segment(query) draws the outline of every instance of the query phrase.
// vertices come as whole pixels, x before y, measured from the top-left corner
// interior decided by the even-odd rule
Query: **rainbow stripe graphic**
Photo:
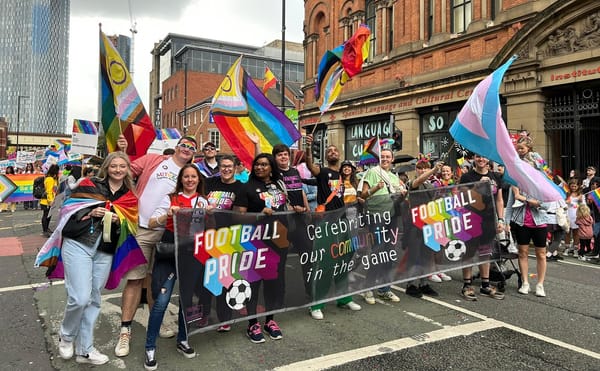
[[[156,129],[156,139],[160,140],[179,139],[182,137],[179,131],[175,128],[167,128],[163,129]]]
[[[75,133],[87,134],[92,135],[96,135],[98,134],[98,130],[99,122],[83,120],[78,119],[74,119],[73,124],[72,132]]]
[[[600,210],[600,188],[598,188],[590,192],[590,197],[595,204],[598,209]]]
[[[224,287],[228,289],[235,280],[243,279],[251,283],[262,280],[269,280],[277,278],[277,266],[280,260],[277,250],[287,248],[287,227],[278,220],[257,224],[241,224],[215,229],[206,229],[201,236],[196,236],[195,258],[205,265],[204,286],[215,295],[220,295]]]

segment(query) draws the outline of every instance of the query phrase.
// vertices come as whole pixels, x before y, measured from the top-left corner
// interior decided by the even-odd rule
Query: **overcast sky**
[[[71,11],[69,63],[68,129],[73,119],[98,120],[98,59],[99,51],[98,24],[102,22],[102,29],[106,35],[120,34],[130,36],[131,18],[136,24],[137,33],[135,37],[133,67],[134,83],[147,109],[148,105],[149,74],[152,61],[150,53],[154,44],[162,39],[169,33],[174,33],[256,46],[260,46],[282,37],[282,0],[92,0],[71,0]],[[286,0],[286,41],[302,42],[303,37],[304,0]],[[132,19],[130,15],[128,1],[131,3]]]

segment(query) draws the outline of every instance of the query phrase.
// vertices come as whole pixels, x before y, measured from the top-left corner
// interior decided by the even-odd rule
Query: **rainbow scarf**
[[[106,289],[114,289],[118,287],[123,276],[130,270],[147,262],[134,236],[137,229],[137,218],[138,214],[137,197],[130,191],[111,203],[121,222],[120,234],[111,267],[109,277],[105,286]],[[69,198],[65,202],[60,212],[60,220],[55,230],[40,250],[35,260],[34,267],[44,266],[48,268],[46,275],[51,279],[64,279],[64,268],[60,252],[62,248],[62,231],[70,217],[80,210],[88,207],[106,204],[107,201],[88,198]],[[95,187],[92,182],[86,179],[81,183],[80,187]]]

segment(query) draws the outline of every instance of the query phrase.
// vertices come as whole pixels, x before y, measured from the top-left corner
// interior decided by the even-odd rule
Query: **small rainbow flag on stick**
[[[596,188],[596,189],[590,192],[589,196],[595,204],[598,209],[600,210],[600,188]]]

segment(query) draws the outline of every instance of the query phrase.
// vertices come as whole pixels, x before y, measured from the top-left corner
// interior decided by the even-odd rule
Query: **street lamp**
[[[21,99],[23,98],[27,99],[31,97],[23,95],[19,95],[18,98],[18,102],[17,119],[17,123],[16,142],[16,146],[15,153],[18,154],[19,143],[20,125],[20,115]]]
[[[184,113],[183,126],[184,136],[187,135],[187,131],[188,127],[187,122],[187,88],[188,66],[187,62],[180,61],[176,61],[176,63],[181,64],[183,64],[184,68]]]

